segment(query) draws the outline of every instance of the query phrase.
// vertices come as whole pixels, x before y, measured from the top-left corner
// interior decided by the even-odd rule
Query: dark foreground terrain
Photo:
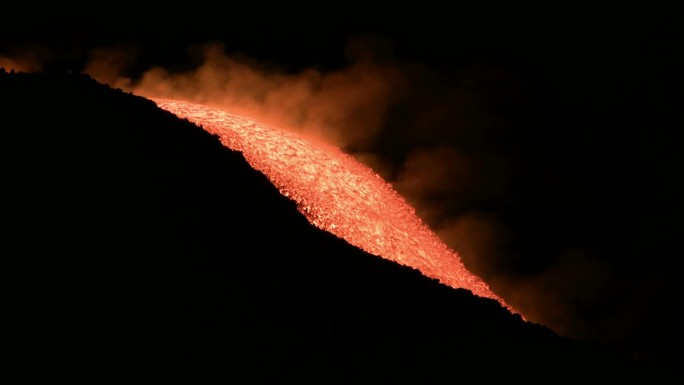
[[[262,175],[250,168],[241,155],[222,146],[217,138],[157,107],[153,102],[98,83],[85,75],[49,74],[11,74],[0,71],[0,111],[3,140],[3,175],[4,267],[6,302],[4,317],[11,321],[5,330],[12,366],[27,376],[75,374],[95,379],[143,374],[155,378],[212,373],[221,378],[303,377],[325,384],[339,378],[459,381],[472,374],[483,381],[506,379],[548,383],[571,378],[648,378],[663,371],[593,342],[571,340],[507,312],[494,301],[473,296],[470,292],[447,288],[413,270],[370,255],[313,226]]]

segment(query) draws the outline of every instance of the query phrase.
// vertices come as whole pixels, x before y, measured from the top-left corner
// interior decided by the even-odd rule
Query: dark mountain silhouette
[[[86,75],[10,73],[0,72],[0,105],[3,142],[5,273],[8,279],[11,357],[24,372],[45,373],[65,372],[94,373],[97,378],[138,372],[168,375],[201,362],[201,371],[233,376],[311,376],[324,383],[341,376],[372,375],[382,379],[459,379],[465,375],[477,375],[482,380],[507,379],[544,382],[570,378],[652,376],[656,368],[590,341],[569,340],[509,313],[495,301],[476,297],[467,291],[451,289],[410,269],[368,254],[309,224],[263,175],[253,170],[240,154],[221,145],[217,137],[157,107],[152,101],[97,83]]]

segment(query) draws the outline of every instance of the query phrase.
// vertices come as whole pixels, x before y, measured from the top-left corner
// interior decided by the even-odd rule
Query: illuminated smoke
[[[88,60],[83,71],[99,82],[109,85],[116,88],[127,89],[131,87],[131,78],[122,75],[128,67],[132,65],[140,54],[140,48],[132,45],[121,44],[111,47],[104,47],[92,49],[88,53]]]
[[[384,118],[389,105],[402,93],[402,76],[397,69],[387,65],[379,65],[361,54],[350,66],[335,71],[325,72],[312,68],[295,73],[272,67],[242,55],[225,55],[222,44],[207,44],[196,48],[195,56],[202,63],[192,70],[173,72],[161,67],[155,67],[145,72],[131,87],[133,93],[146,97],[185,100],[230,111],[241,116],[255,118],[264,123],[306,134],[343,148],[350,146],[357,148],[365,147],[376,139],[383,127]],[[113,63],[121,63],[119,49],[109,53],[104,50],[97,54],[97,62],[91,62],[89,72],[112,74]]]
[[[466,269],[457,253],[450,249],[416,216],[415,211],[390,185],[374,172],[334,146],[291,132],[275,128],[229,113],[197,104],[165,99],[154,99],[160,107],[195,123],[211,133],[218,135],[225,146],[242,153],[252,167],[266,175],[282,194],[295,201],[300,212],[313,224],[370,253],[417,269],[425,275],[454,288],[464,288],[479,296],[496,300],[512,312],[517,312],[489,289],[486,283]]]
[[[4,55],[0,54],[0,68],[4,68],[6,71],[25,72],[38,72],[44,69],[42,63],[48,55],[44,47],[38,47],[32,46],[30,47],[23,47],[19,49],[16,49],[8,55]]]

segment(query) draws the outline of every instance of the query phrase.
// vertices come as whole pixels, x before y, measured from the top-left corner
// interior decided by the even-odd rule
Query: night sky
[[[682,67],[675,26],[665,16],[646,19],[601,18],[559,24],[552,18],[532,25],[516,18],[470,18],[466,14],[428,18],[421,12],[415,18],[434,22],[430,31],[398,21],[391,29],[353,29],[353,23],[327,24],[322,17],[309,24],[303,15],[270,24],[267,19],[224,14],[226,22],[200,20],[195,14],[172,13],[157,20],[162,27],[151,27],[148,19],[46,24],[1,29],[0,65],[25,71],[86,72],[99,81],[142,95],[174,96],[221,106],[332,141],[377,171],[416,207],[418,213],[495,291],[533,321],[547,326],[561,335],[599,340],[651,359],[674,363],[681,340],[679,284],[681,192]]]

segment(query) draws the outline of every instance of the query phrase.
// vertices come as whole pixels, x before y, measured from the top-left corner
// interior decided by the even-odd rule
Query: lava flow
[[[519,313],[493,293],[484,281],[467,270],[457,253],[447,247],[417,216],[414,209],[385,181],[373,171],[336,147],[286,131],[258,123],[252,120],[202,105],[166,99],[152,99],[162,108],[190,121],[219,136],[222,143],[229,148],[241,152],[252,167],[261,172],[286,196],[295,201],[300,212],[313,224],[370,253],[419,270],[423,274],[451,287],[466,289],[479,296],[494,299],[512,312]]]

